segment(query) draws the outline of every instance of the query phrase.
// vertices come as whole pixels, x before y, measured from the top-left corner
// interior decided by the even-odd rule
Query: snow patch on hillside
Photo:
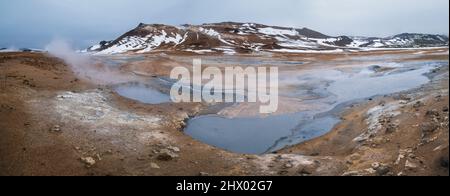
[[[265,27],[267,28],[262,28],[258,29],[258,32],[263,34],[270,35],[286,35],[293,36],[297,36],[300,34],[294,29],[290,30],[282,29],[277,29],[270,27]]]

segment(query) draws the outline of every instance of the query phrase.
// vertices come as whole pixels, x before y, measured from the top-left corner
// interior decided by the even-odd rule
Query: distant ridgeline
[[[140,24],[134,29],[111,41],[103,41],[95,45],[88,48],[83,52],[92,52],[98,54],[143,53],[155,51],[177,51],[199,53],[220,53],[227,54],[261,52],[319,52],[353,50],[367,50],[385,48],[411,48],[434,47],[443,47],[448,46],[449,41],[448,36],[443,35],[421,34],[416,34],[406,33],[383,38],[374,37],[344,36],[332,37],[307,28],[298,29],[294,28],[281,27],[250,23],[243,23],[226,22],[210,24],[173,26],[159,24]]]

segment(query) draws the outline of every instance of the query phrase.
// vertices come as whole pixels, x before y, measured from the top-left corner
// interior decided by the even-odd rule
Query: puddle
[[[153,88],[152,86],[140,83],[127,83],[129,84],[124,84],[116,86],[114,89],[116,93],[123,97],[144,103],[149,104],[159,104],[164,103],[171,102],[171,99],[169,95],[161,92]]]
[[[281,66],[279,67],[286,66],[293,66],[302,65],[306,63],[302,61],[288,60],[275,60],[269,59],[249,57],[216,57],[212,59],[210,58],[202,58],[204,64],[212,65],[213,64],[225,65],[234,66],[260,66],[264,65]]]
[[[253,118],[227,118],[216,115],[211,115],[201,116],[190,120],[185,130],[185,133],[198,140],[214,146],[234,152],[250,154],[260,154],[280,149],[285,146],[292,143],[298,143],[324,134],[330,130],[333,126],[340,121],[336,118],[331,116],[315,119],[308,119],[309,114],[303,113],[292,114],[273,116],[262,118],[257,117]],[[294,132],[296,136],[291,136]]]
[[[129,63],[135,62],[147,60],[146,59],[144,56],[128,56],[124,55],[124,56],[119,55],[115,56],[116,55],[112,56],[95,56],[93,57],[94,59],[111,68],[118,68],[123,65]]]
[[[424,62],[416,64],[410,63],[405,66],[395,66],[392,71],[380,74],[368,67],[363,67],[349,73],[334,69],[316,70],[300,75],[292,75],[284,78],[280,81],[280,85],[303,84],[297,87],[308,88],[310,90],[298,90],[293,93],[281,92],[279,94],[295,97],[318,97],[307,101],[324,106],[320,111],[306,111],[290,114],[271,116],[264,118],[259,117],[249,118],[227,118],[217,115],[207,115],[194,118],[189,121],[185,129],[185,133],[202,142],[233,152],[251,154],[261,154],[275,151],[287,146],[297,144],[323,135],[330,131],[340,120],[331,111],[348,102],[369,98],[378,95],[390,94],[415,88],[427,83],[431,80],[425,74],[438,66],[448,66],[448,62]]]
[[[430,65],[426,65],[422,67],[414,67],[406,70],[402,69],[383,75],[379,75],[363,72],[365,73],[344,77],[333,82],[332,82],[327,90],[337,96],[337,102],[341,103],[357,99],[367,98],[372,96],[389,94],[414,88],[427,83],[429,80],[424,74],[429,72],[436,66]]]
[[[185,133],[198,140],[214,146],[234,152],[257,154],[265,152],[279,139],[291,133],[290,129],[295,127],[301,120],[301,115],[285,115],[262,118],[235,118],[231,119],[222,117],[217,115],[213,115],[201,116],[190,120],[185,130]]]
[[[131,82],[123,84],[119,84],[112,86],[112,89],[119,95],[123,97],[143,103],[148,104],[159,104],[164,103],[171,102],[171,99],[167,92],[159,91],[162,89],[170,89],[170,86],[175,82],[166,78],[148,78],[145,83],[139,82]],[[148,57],[137,55],[113,55],[109,56],[97,56],[91,57],[95,60],[101,63],[107,67],[114,70],[118,70],[124,65],[135,62],[149,60],[157,57]]]

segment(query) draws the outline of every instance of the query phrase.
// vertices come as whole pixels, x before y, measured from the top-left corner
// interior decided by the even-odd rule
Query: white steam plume
[[[65,41],[61,39],[55,39],[47,45],[45,49],[52,55],[59,58],[63,59],[71,68],[74,73],[79,77],[90,81],[95,83],[104,85],[107,84],[114,84],[127,82],[131,81],[131,76],[127,76],[117,70],[111,69],[105,66],[101,66],[97,64],[87,55],[81,54],[72,49],[70,45]]]

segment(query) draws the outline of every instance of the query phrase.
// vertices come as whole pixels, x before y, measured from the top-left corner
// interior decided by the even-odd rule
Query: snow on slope
[[[97,54],[101,55],[106,54],[112,54],[123,53],[131,51],[134,51],[138,53],[142,53],[149,52],[155,49],[163,44],[171,44],[177,45],[182,43],[186,39],[187,35],[182,36],[179,34],[174,34],[168,35],[165,30],[162,30],[160,35],[154,34],[150,34],[144,37],[134,36],[129,36],[125,37],[120,40],[115,44],[105,49],[98,52]],[[97,50],[99,47],[99,45],[94,45],[96,46],[89,48],[92,50]]]
[[[271,27],[265,27],[267,28],[262,28],[258,29],[258,32],[267,35],[280,35],[284,36],[285,35],[293,36],[297,36],[300,34],[294,29],[290,30],[282,29],[278,29]]]
[[[270,26],[252,23],[242,23],[226,22],[224,23],[218,23],[198,25],[184,25],[180,27],[156,24],[142,24],[113,41],[103,41],[86,49],[86,51],[101,55],[125,53],[144,53],[163,50],[181,51],[198,53],[215,52],[232,55],[238,53],[244,53],[264,51],[289,52],[295,51],[300,52],[316,51],[331,52],[341,51],[346,49],[353,50],[366,50],[372,48],[406,48],[429,47],[437,47],[448,46],[448,37],[440,35],[416,34],[401,34],[385,38],[340,36],[336,37],[328,36],[306,28],[300,29]]]

